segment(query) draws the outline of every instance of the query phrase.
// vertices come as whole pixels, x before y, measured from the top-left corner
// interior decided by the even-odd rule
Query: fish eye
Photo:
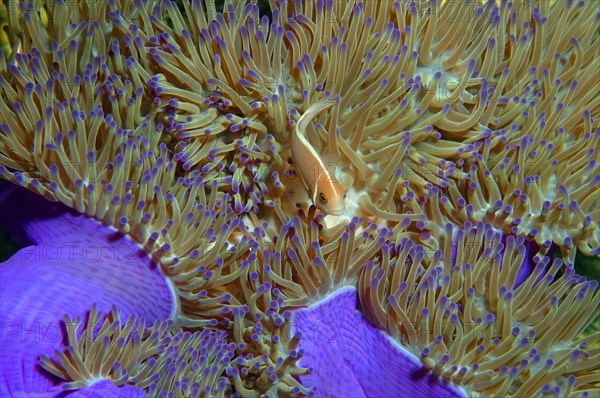
[[[324,193],[320,193],[319,196],[319,202],[322,204],[327,204],[328,200],[327,197]]]

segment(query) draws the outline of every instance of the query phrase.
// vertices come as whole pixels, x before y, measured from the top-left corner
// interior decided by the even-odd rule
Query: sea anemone
[[[0,385],[0,396],[20,397],[51,392],[60,393],[60,388],[54,388],[58,381],[51,374],[39,371],[37,366],[40,354],[49,354],[62,347],[65,328],[61,321],[65,313],[84,317],[95,302],[99,311],[109,311],[112,304],[119,306],[121,316],[126,318],[132,315],[143,318],[150,322],[173,319],[176,309],[176,297],[168,281],[143,250],[126,236],[109,229],[59,204],[52,204],[32,193],[0,180],[0,200],[2,211],[2,224],[22,248],[0,266],[0,287],[2,295],[0,302],[0,316],[2,328],[0,363],[2,378]]]
[[[347,326],[336,329],[344,356],[378,350],[393,363],[421,370],[414,378],[431,380],[430,393],[522,395],[572,392],[586,394],[599,388],[595,336],[578,337],[599,311],[598,283],[576,275],[575,255],[600,256],[597,148],[600,137],[597,76],[598,14],[592,1],[495,2],[407,1],[272,1],[261,9],[256,1],[226,1],[218,11],[214,2],[151,0],[9,3],[7,31],[11,55],[0,58],[0,177],[70,209],[73,225],[93,222],[96,229],[126,236],[176,295],[174,313],[153,317],[133,310],[137,324],[123,326],[115,308],[97,330],[88,322],[85,341],[74,330],[64,329],[65,346],[44,347],[39,364],[57,378],[52,384],[67,389],[95,385],[92,381],[111,379],[114,385],[137,386],[147,393],[270,395],[335,395],[336,385],[322,375],[332,374],[313,352],[325,343],[305,336],[307,351],[302,348],[302,317],[310,310],[326,320],[328,303],[339,302],[346,312],[339,322],[360,322],[364,337],[347,338]],[[318,212],[302,194],[301,159],[289,159],[292,130],[311,105],[328,98],[340,98],[304,128],[305,138],[345,189],[346,212],[338,217]],[[379,357],[367,369],[345,368],[367,394],[380,394],[382,379],[371,377]],[[97,309],[90,303],[55,314],[47,322],[95,317]],[[189,371],[202,349],[214,352],[210,376]],[[98,301],[99,312],[120,304],[117,295]],[[395,341],[383,343],[373,326]],[[149,384],[150,361],[159,367]],[[96,350],[106,349],[112,356],[99,358]],[[90,264],[77,260],[84,276]]]
[[[65,390],[79,389],[93,383],[99,379],[109,379],[116,385],[132,384],[142,389],[146,388],[150,396],[169,391],[185,396],[198,396],[202,393],[219,392],[222,397],[227,385],[226,380],[218,379],[233,356],[236,345],[230,346],[226,341],[227,333],[223,331],[214,332],[207,329],[194,333],[184,332],[172,335],[168,332],[173,322],[155,322],[151,327],[145,328],[145,322],[136,320],[133,314],[123,325],[118,309],[113,307],[109,315],[101,323],[101,315],[93,305],[90,311],[86,327],[77,334],[81,322],[80,318],[73,320],[66,316],[65,322],[69,344],[63,351],[56,351],[55,356],[59,359],[52,359],[43,353],[40,358],[40,365],[51,373],[60,378],[72,381],[61,386]],[[100,329],[96,334],[93,329],[100,324]]]
[[[598,283],[579,276],[568,266],[559,277],[556,272],[564,268],[562,259],[543,257],[525,278],[517,279],[527,253],[524,236],[508,236],[503,244],[499,233],[493,231],[491,225],[481,223],[469,228],[454,230],[451,224],[447,226],[448,236],[455,238],[441,241],[445,251],[437,251],[429,262],[422,251],[408,240],[394,250],[390,248],[380,261],[367,263],[359,285],[360,304],[371,322],[385,330],[416,356],[420,357],[425,367],[440,378],[465,387],[466,391],[487,396],[530,396],[549,384],[552,391],[561,391],[568,397],[573,391],[588,390],[587,381],[597,376],[598,352],[586,349],[588,340],[578,338],[583,329],[596,318],[600,302]],[[443,257],[453,261],[442,261]]]

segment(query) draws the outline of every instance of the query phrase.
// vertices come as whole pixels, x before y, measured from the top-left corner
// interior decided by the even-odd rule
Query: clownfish
[[[308,192],[315,207],[324,213],[337,216],[341,215],[345,210],[345,193],[341,185],[331,170],[327,168],[325,163],[304,135],[307,127],[312,120],[321,113],[337,104],[340,97],[330,97],[311,105],[303,114],[295,125],[291,137],[291,153],[293,162]]]

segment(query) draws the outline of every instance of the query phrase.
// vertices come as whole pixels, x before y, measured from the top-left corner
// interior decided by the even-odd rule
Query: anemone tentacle
[[[415,354],[437,382],[455,384],[470,393],[525,396],[555,393],[586,394],[598,388],[597,350],[579,335],[598,312],[598,284],[577,275],[574,264],[576,254],[600,258],[599,200],[600,168],[597,153],[600,136],[598,19],[594,1],[472,1],[458,7],[453,1],[258,1],[84,0],[79,2],[14,0],[5,5],[8,54],[0,53],[0,177],[130,236],[150,256],[177,294],[177,312],[167,332],[165,354],[153,352],[152,361],[165,361],[157,380],[133,376],[146,372],[138,343],[129,344],[130,332],[153,341],[141,320],[135,332],[120,324],[116,312],[107,315],[103,341],[90,340],[94,351],[104,349],[123,361],[98,359],[71,330],[69,347],[42,357],[43,368],[66,381],[63,388],[77,388],[106,377],[116,384],[138,385],[147,393],[202,394],[205,387],[217,394],[305,395],[314,392],[300,383],[309,370],[300,365],[299,335],[292,335],[293,311],[313,305],[347,286],[356,287],[362,316]],[[289,159],[293,127],[310,106],[334,94],[340,101],[306,126],[305,136],[345,189],[346,212],[337,218],[297,202],[302,195],[296,168]],[[209,339],[216,345],[215,370],[196,384],[171,362],[185,349],[197,350]]]

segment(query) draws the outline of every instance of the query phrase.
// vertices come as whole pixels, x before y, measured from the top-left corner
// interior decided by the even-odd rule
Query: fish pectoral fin
[[[303,204],[308,203],[310,199],[308,194],[304,188],[300,186],[292,186],[294,187],[290,187],[290,189],[286,190],[286,194],[289,200],[295,204]]]
[[[289,200],[301,203],[306,203],[310,198],[308,194],[306,185],[301,177],[301,175],[295,174],[296,175],[286,176],[284,181],[282,181],[285,188],[285,192]]]

